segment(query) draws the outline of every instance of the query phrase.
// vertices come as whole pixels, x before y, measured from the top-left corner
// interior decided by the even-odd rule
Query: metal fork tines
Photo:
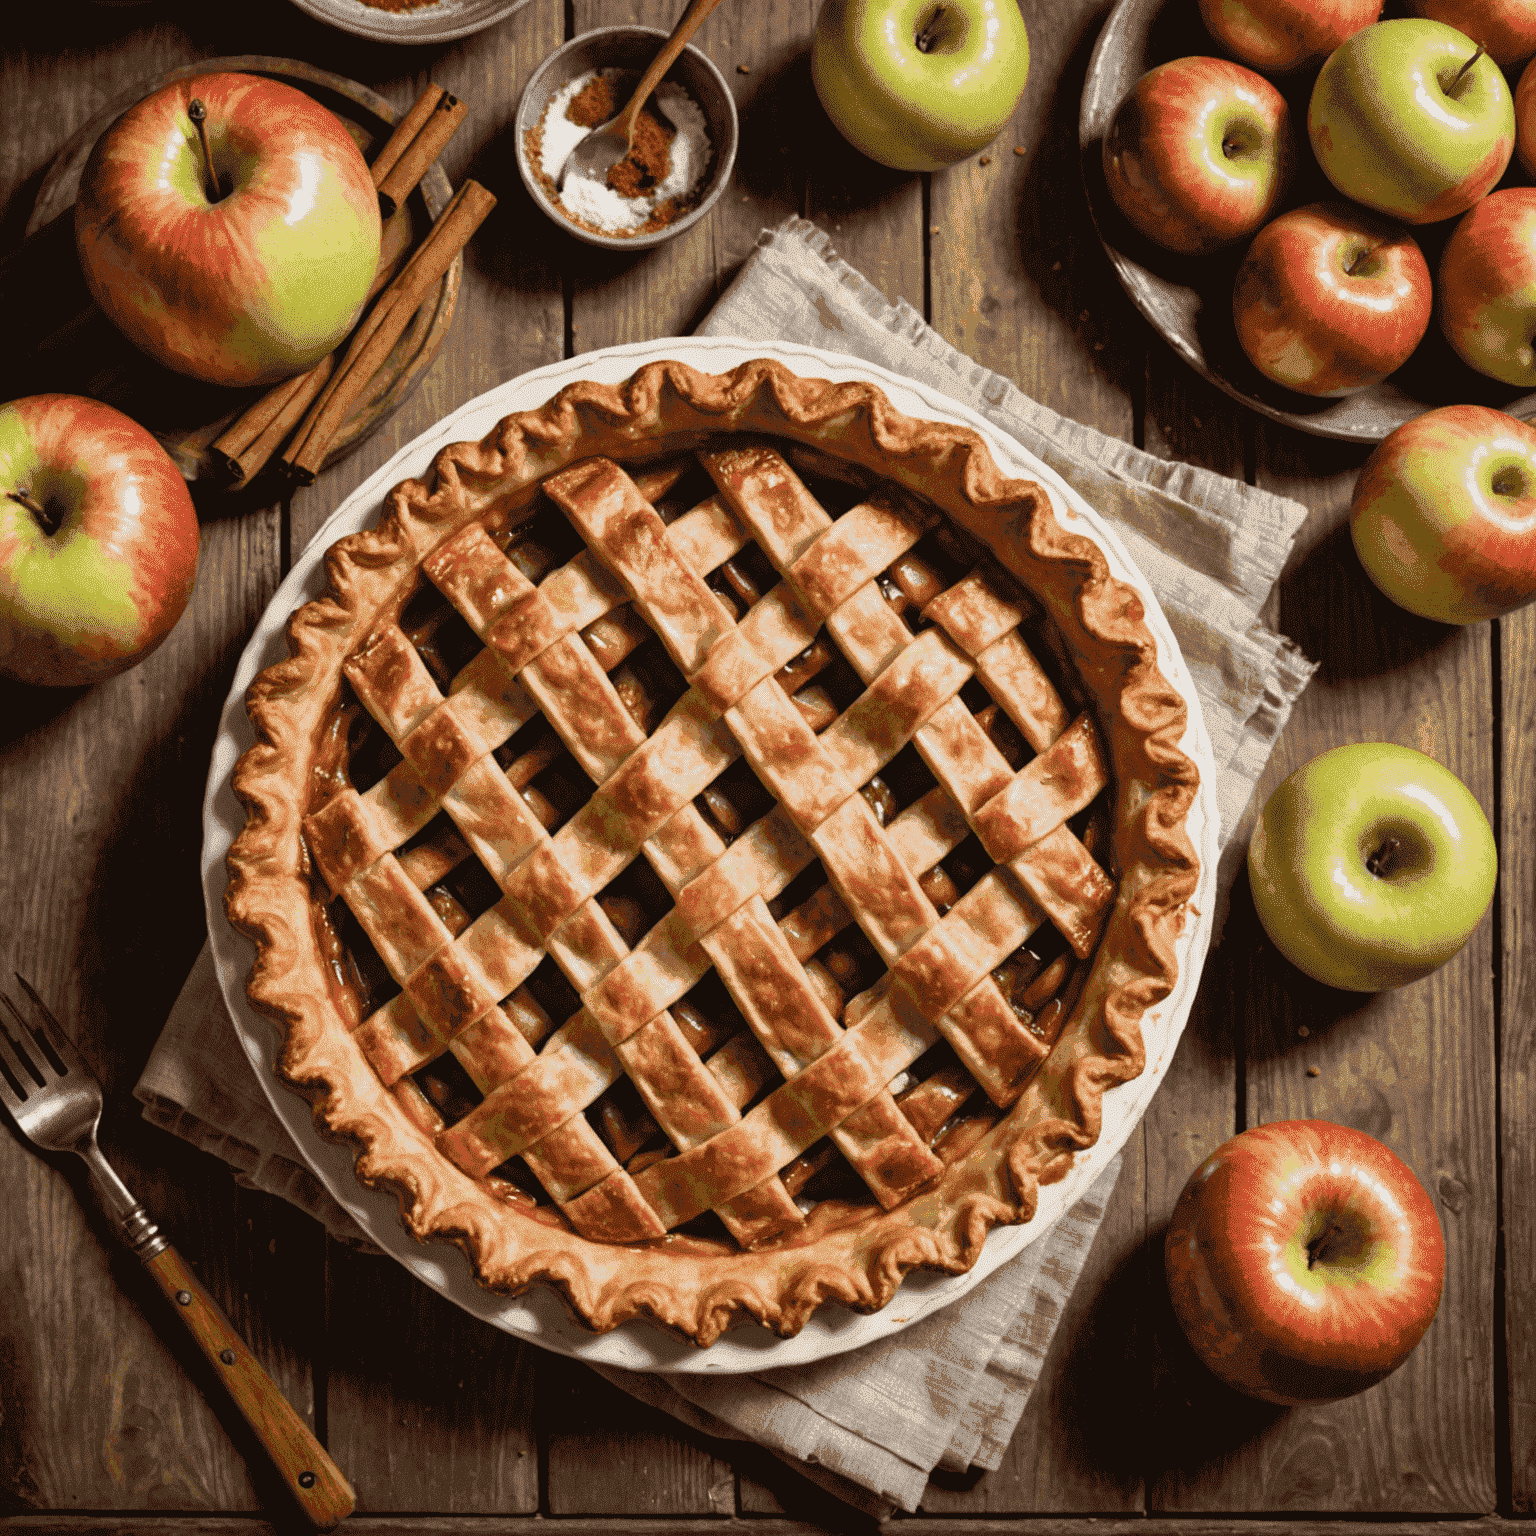
[[[58,1023],[31,985],[18,974],[16,978],[33,1008],[31,1020],[4,990],[0,992],[0,1100],[24,1135],[41,1149],[76,1153],[86,1162],[98,1196],[209,1362],[306,1517],[320,1530],[331,1530],[354,1506],[354,1495],[343,1474],[251,1352],[189,1266],[162,1235],[104,1158],[96,1141],[103,1105],[102,1089]]]
[[[25,978],[15,975],[32,1006],[34,1018],[31,1022],[5,990],[0,991],[0,1099],[23,1134],[41,1149],[76,1153],[85,1162],[101,1202],[119,1226],[125,1239],[141,1259],[147,1262],[167,1246],[156,1227],[104,1157],[97,1142],[97,1130],[103,1107],[102,1089],[53,1015]]]

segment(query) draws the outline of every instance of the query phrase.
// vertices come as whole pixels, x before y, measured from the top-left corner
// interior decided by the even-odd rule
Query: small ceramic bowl
[[[692,46],[687,46],[664,78],[682,86],[704,114],[713,151],[712,169],[698,204],[671,222],[650,232],[625,236],[606,234],[575,223],[558,208],[529,160],[527,137],[542,121],[551,98],[573,80],[594,70],[614,68],[642,72],[659,52],[669,34],[660,30],[635,26],[614,26],[589,32],[571,40],[549,56],[530,79],[521,98],[516,118],[517,164],[523,180],[535,202],[552,220],[587,244],[614,250],[643,250],[659,246],[701,219],[728,185],[737,149],[738,125],[736,110],[727,82],[709,58]]]

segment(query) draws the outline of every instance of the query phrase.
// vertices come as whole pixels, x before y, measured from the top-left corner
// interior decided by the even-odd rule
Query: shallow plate
[[[1131,228],[1110,197],[1102,168],[1102,141],[1114,110],[1138,79],[1152,67],[1179,57],[1219,53],[1191,0],[1119,0],[1103,29],[1090,61],[1080,109],[1079,137],[1083,174],[1094,223],[1123,288],[1163,339],[1200,374],[1228,394],[1270,418],[1315,435],[1372,444],[1404,422],[1438,405],[1483,403],[1526,419],[1536,413],[1536,398],[1475,373],[1452,352],[1435,323],[1409,362],[1382,383],[1339,400],[1317,400],[1272,383],[1256,370],[1238,345],[1231,313],[1232,284],[1245,247],[1212,257],[1191,257],[1161,250]],[[1339,196],[1317,167],[1306,139],[1306,110],[1313,77],[1309,71],[1296,81],[1275,80],[1289,102],[1300,165],[1287,207]],[[1413,230],[1433,271],[1455,221]],[[1521,180],[1516,166],[1506,180]]]
[[[728,1374],[805,1363],[885,1338],[955,1300],[1040,1235],[1078,1200],[1131,1134],[1166,1070],[1191,1007],[1211,932],[1219,818],[1214,799],[1215,767],[1192,682],[1155,596],[1110,529],[1078,494],[1013,440],[949,397],[873,365],[808,347],[717,338],[670,338],[592,352],[531,372],[468,403],[401,451],[344,502],[297,559],[242,654],[212,755],[204,807],[203,878],[211,944],[220,984],[239,1038],[273,1107],[292,1135],[304,1160],[371,1239],[433,1288],[479,1318],[540,1346],[591,1361],[637,1370]],[[1041,1188],[1036,1217],[1026,1224],[994,1229],[975,1268],[963,1275],[911,1273],[886,1309],[867,1315],[825,1304],[796,1337],[784,1340],[752,1322],[736,1327],[705,1351],[639,1319],[600,1336],[580,1325],[548,1288],[508,1300],[479,1287],[457,1248],[421,1245],[401,1224],[397,1199],[359,1184],[352,1149],[325,1142],[315,1130],[309,1104],[275,1077],[276,1029],[249,1004],[245,991],[255,947],[231,928],[224,914],[225,853],[246,817],[229,784],[236,759],[254,740],[244,705],[245,690],[259,669],[288,656],[282,629],[291,610],[322,591],[325,552],[337,538],[375,523],[387,492],[405,477],[425,475],[437,451],[453,442],[479,438],[509,412],[535,408],[578,378],[617,383],[646,363],[671,357],[716,374],[754,357],[773,357],[803,376],[874,382],[903,413],[970,426],[983,436],[1005,474],[1039,481],[1064,525],[1096,538],[1114,574],[1141,593],[1163,672],[1189,703],[1189,725],[1181,745],[1200,767],[1201,783],[1188,823],[1202,859],[1201,882],[1189,909],[1197,915],[1178,942],[1179,975],[1176,987],[1143,1021],[1148,1064],[1139,1078],[1105,1093],[1101,1136],[1061,1182]]]
[[[56,364],[68,370],[58,385],[115,404],[155,433],[188,480],[220,479],[222,471],[208,457],[208,448],[230,422],[266,389],[227,389],[176,374],[137,352],[92,304],[80,330],[70,326],[67,349],[58,349]],[[130,105],[173,81],[207,73],[232,72],[266,76],[303,90],[340,118],[366,156],[386,138],[399,116],[389,102],[362,84],[297,60],[260,56],[236,56],[199,61],[138,84],[79,128],[54,156],[40,185],[26,233],[39,242],[38,257],[75,266],[71,215],[83,169],[98,138]],[[461,252],[424,302],[338,432],[324,463],[330,464],[376,432],[414,393],[447,336],[460,288],[463,259]],[[402,247],[418,241],[451,199],[452,188],[440,164],[434,162],[400,212],[385,226],[386,241]],[[76,269],[70,276],[87,305],[90,298]]]
[[[401,11],[389,11],[365,4],[362,0],[291,0],[297,8],[316,19],[352,34],[377,41],[405,44],[437,43],[471,35],[521,9],[529,0],[436,0]]]

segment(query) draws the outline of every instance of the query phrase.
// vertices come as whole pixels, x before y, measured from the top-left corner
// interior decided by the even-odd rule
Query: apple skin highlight
[[[98,139],[82,175],[75,216],[76,243],[87,284],[100,307],[137,347],[174,370],[216,385],[273,383],[312,366],[339,344],[357,319],[377,268],[382,236],[377,196],[360,150],[337,117],[295,88],[259,77],[228,73],[196,77],[166,86],[130,108]],[[187,109],[194,99],[203,101],[214,165],[228,192],[211,202],[199,136]]]
[[[1164,248],[1191,255],[1212,252],[1258,231],[1276,207],[1290,179],[1293,153],[1289,108],[1277,90],[1254,72],[1222,59],[1194,56],[1159,65],[1141,78],[1115,110],[1102,145],[1106,183],[1117,206],[1139,232]]]
[[[1396,1369],[1417,1346],[1436,1314],[1444,1286],[1445,1245],[1434,1204],[1412,1171],[1387,1146],[1358,1130],[1326,1122],[1292,1120],[1252,1128],[1219,1147],[1192,1175],[1178,1201],[1164,1244],[1165,1267],[1176,1317],[1198,1356],[1227,1385],[1262,1400],[1288,1405],[1328,1402],[1366,1390]]]
[[[1459,215],[1488,193],[1500,179],[1514,151],[1514,106],[1505,77],[1489,57],[1477,58],[1450,96],[1445,88],[1472,59],[1476,45],[1455,29],[1434,21],[1407,18],[1381,22],[1354,35],[1327,59],[1315,82],[1308,109],[1308,130],[1319,165],[1341,194],[1410,224],[1433,223]]]
[[[126,670],[162,642],[185,610],[195,584],[200,530],[185,482],[165,451],[147,431],[115,409],[83,397],[44,394],[0,405],[0,672],[27,684],[57,686],[86,685]],[[48,533],[15,492],[41,502],[59,525]]]
[[[1250,844],[1247,863],[1255,909],[1271,942],[1293,964],[1317,981],[1343,990],[1379,991],[1420,980],[1447,962],[1463,947],[1491,904],[1497,876],[1497,851],[1491,828],[1475,797],[1455,774],[1427,755],[1394,743],[1366,742],[1341,746],[1319,755],[1286,778],[1265,803]]]
[[[1380,381],[1407,361],[1428,329],[1433,309],[1430,273],[1416,241],[1400,226],[1344,202],[1327,202],[1289,211],[1267,225],[1252,241],[1234,284],[1233,317],[1240,346],[1261,373],[1277,383],[1315,397],[1341,397]]]
[[[1461,404],[1424,413],[1389,434],[1365,462],[1351,500],[1351,537],[1366,573],[1387,597],[1408,611],[1445,624],[1469,624],[1504,615],[1536,599],[1536,428],[1492,408]]]
[[[833,124],[860,153],[895,170],[939,171],[987,147],[1007,123],[1022,96],[1029,75],[1029,38],[1016,0],[951,0],[941,8],[935,0],[824,0],[813,37],[810,67],[816,91]],[[914,39],[932,22],[931,47],[922,51]]]
[[[1287,73],[1321,61],[1353,34],[1378,20],[1383,0],[1333,0],[1321,6],[1309,0],[1200,0],[1200,12],[1212,36],[1247,66],[1270,73]]]

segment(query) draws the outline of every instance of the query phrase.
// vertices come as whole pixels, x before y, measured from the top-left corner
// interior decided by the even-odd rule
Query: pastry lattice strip
[[[745,919],[739,919],[737,923],[742,924],[753,934],[753,944],[748,948],[754,948],[760,947],[767,951],[772,951],[772,941],[769,935],[769,930],[762,925],[762,919],[767,917],[765,912],[760,914],[754,911],[751,916],[750,922]],[[589,577],[592,575],[591,571],[579,571],[580,562],[573,562],[573,567],[577,567],[578,571],[573,571],[572,567],[566,568],[567,573],[573,575],[578,574]],[[461,678],[455,685],[455,697],[460,691],[459,684],[464,682],[465,678]],[[687,1144],[684,1138],[674,1137],[674,1139],[685,1145]],[[558,1056],[560,1053],[556,1051],[546,1052],[546,1055]],[[438,760],[434,754],[427,754],[428,760]],[[516,713],[519,719],[526,711],[519,709]],[[611,954],[612,948],[611,944],[606,946],[608,954]],[[509,722],[515,730],[517,720],[515,720]],[[707,522],[711,520],[707,515],[704,521]],[[942,856],[942,849],[937,856]],[[718,1150],[715,1155],[718,1161]],[[468,672],[473,670],[473,668],[465,670]],[[696,524],[700,519],[694,519]],[[545,700],[546,706],[550,701]],[[905,634],[904,626],[902,626],[903,632]],[[408,722],[402,722],[400,724],[407,724]],[[926,1044],[928,1042],[924,1041],[920,1043]],[[439,741],[439,749],[442,743]],[[524,1087],[530,1086],[525,1083]],[[782,886],[782,882],[780,882],[780,889]],[[438,732],[440,737],[442,732]],[[822,1075],[818,1072],[817,1076]],[[589,762],[589,771],[591,766]],[[546,582],[546,586],[550,585]],[[994,877],[987,877],[991,879]],[[739,539],[738,542],[738,548],[739,546]],[[596,584],[600,585],[600,582]],[[419,993],[419,987],[417,990]],[[702,1161],[701,1157],[699,1160]]]

